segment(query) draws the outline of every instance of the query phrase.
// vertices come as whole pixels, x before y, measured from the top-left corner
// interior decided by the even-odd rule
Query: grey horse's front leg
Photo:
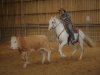
[[[59,52],[61,57],[66,57],[66,56],[63,52],[62,54],[62,50],[63,46],[67,43],[65,42],[61,42],[63,43],[59,44]]]

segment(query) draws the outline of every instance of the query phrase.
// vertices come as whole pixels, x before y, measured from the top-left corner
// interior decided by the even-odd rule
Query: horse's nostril
[[[48,30],[51,31],[51,29]]]
[[[52,29],[48,28],[49,31]]]

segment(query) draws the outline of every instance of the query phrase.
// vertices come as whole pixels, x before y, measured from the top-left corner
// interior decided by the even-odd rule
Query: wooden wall
[[[35,24],[48,24],[48,22],[51,16],[56,15],[58,15],[58,11],[61,7],[61,5],[62,5],[63,8],[70,12],[74,24],[82,24],[86,22],[86,16],[90,16],[91,20],[91,23],[96,24],[100,23],[100,0],[10,0],[3,0],[2,4],[0,4],[0,9],[4,10],[1,12],[0,13],[3,17],[3,24],[6,25],[11,26],[13,24],[17,24],[17,25],[26,23]],[[2,20],[1,16],[0,19],[1,20]],[[62,4],[61,3],[61,1],[62,1]],[[7,1],[9,2],[6,2]]]
[[[3,27],[4,29],[3,33],[5,30],[6,32],[6,28],[10,28],[13,27],[11,28],[17,27],[21,28],[23,26],[21,25],[28,24],[29,26],[36,25],[46,25],[47,27],[48,23],[48,22],[51,16],[56,16],[54,15],[58,16],[58,10],[62,7],[68,11],[71,15],[73,24],[76,26],[85,26],[86,22],[86,16],[90,16],[90,24],[94,26],[94,25],[96,26],[100,26],[100,0],[1,0],[0,3],[0,27]],[[9,31],[9,35],[13,30],[13,29]]]

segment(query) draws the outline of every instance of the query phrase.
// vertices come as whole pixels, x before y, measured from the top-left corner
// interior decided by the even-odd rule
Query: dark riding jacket
[[[68,12],[65,11],[64,14],[60,15],[60,19],[63,21],[64,25],[64,26],[67,30],[67,31],[71,37],[73,41],[74,40],[75,40],[74,36],[73,25],[71,19],[71,17]]]
[[[63,12],[65,13],[61,15],[60,18],[62,20],[67,27],[70,23],[72,25],[71,17],[68,12]]]

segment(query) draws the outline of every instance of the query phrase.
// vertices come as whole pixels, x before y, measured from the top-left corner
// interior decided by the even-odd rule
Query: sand
[[[61,58],[58,52],[58,47],[56,43],[52,43],[52,45],[51,45],[54,49],[52,53],[51,61],[49,64],[46,60],[45,64],[42,64],[41,61],[42,56],[39,52],[33,53],[30,54],[30,64],[26,67],[28,68],[24,69],[22,68],[22,64],[23,64],[20,58],[20,56],[17,50],[14,50],[16,51],[10,49],[10,43],[8,42],[4,42],[0,44],[0,75],[100,75],[100,47],[92,48],[87,47],[86,45],[85,50],[84,56],[82,60],[78,60],[80,54],[80,50],[78,50],[76,54],[72,57],[71,54],[73,50],[71,46],[65,46],[63,49],[64,53],[68,56],[65,58]]]

